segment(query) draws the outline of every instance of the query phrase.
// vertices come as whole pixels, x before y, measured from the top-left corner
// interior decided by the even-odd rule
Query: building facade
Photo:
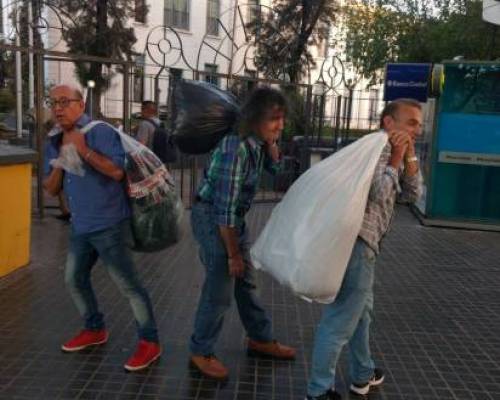
[[[162,105],[167,104],[172,78],[203,79],[225,88],[224,75],[231,74],[250,77],[259,77],[259,72],[253,63],[254,47],[246,40],[243,26],[258,15],[259,5],[265,11],[272,7],[272,0],[135,0],[135,17],[129,21],[129,26],[133,27],[137,38],[134,49],[137,54],[130,91],[130,112],[138,112],[142,100],[156,100]],[[335,86],[335,92],[329,90],[325,104],[325,124],[335,125],[334,116],[337,111],[334,99],[340,96],[356,95],[351,111],[356,121],[372,121],[380,112],[382,90],[375,88],[365,91],[350,92],[343,82],[326,82],[331,86]],[[315,65],[303,79],[304,83],[313,84],[331,79],[331,71],[335,69],[334,55],[342,59],[341,49],[330,48],[327,41],[318,46],[310,49],[315,59]],[[116,73],[110,87],[102,97],[101,111],[110,118],[121,118],[123,111],[123,75]],[[78,85],[72,62],[46,61],[46,82],[48,86],[64,82]],[[55,30],[48,34],[46,46],[58,51],[67,51],[65,44]],[[356,89],[365,88],[366,82],[358,82]],[[360,128],[367,128],[366,123],[361,123]],[[337,34],[332,28],[332,35]],[[144,13],[146,6],[149,11]],[[334,80],[340,80],[338,75]]]

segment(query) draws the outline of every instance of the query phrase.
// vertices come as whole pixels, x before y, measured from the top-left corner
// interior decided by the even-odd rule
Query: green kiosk
[[[500,62],[480,62],[450,61],[434,68],[433,75],[433,90],[441,94],[429,103],[431,109],[427,117],[428,126],[424,133],[421,154],[421,164],[425,175],[426,191],[423,197],[416,207],[423,225],[444,226],[473,229],[500,230]]]

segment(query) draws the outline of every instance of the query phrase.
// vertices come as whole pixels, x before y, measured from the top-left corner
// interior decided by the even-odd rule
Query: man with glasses
[[[53,117],[59,129],[48,137],[46,148],[44,189],[54,197],[64,188],[71,213],[71,233],[65,271],[65,281],[75,304],[85,322],[85,328],[77,335],[62,345],[62,351],[73,352],[108,342],[108,334],[91,283],[91,271],[99,257],[115,283],[129,302],[136,320],[140,340],[135,352],[125,365],[125,370],[134,371],[145,368],[160,356],[161,351],[150,298],[141,284],[133,263],[128,245],[131,237],[129,221],[130,211],[123,182],[125,155],[119,136],[112,128],[104,124],[98,124],[84,134],[79,131],[91,121],[84,113],[84,102],[80,91],[69,86],[63,85],[52,88],[47,102],[51,109]],[[52,161],[64,157],[60,151],[62,146],[73,146],[83,163],[83,176],[63,169],[57,166],[65,163]]]
[[[389,228],[394,210],[396,198],[403,202],[413,203],[420,197],[422,190],[422,178],[415,153],[415,141],[422,131],[422,112],[420,103],[410,99],[399,99],[388,104],[383,111],[381,117],[381,128],[388,134],[388,141],[382,152],[374,172],[362,226],[346,270],[340,290],[334,302],[325,306],[315,337],[310,375],[306,400],[341,400],[341,395],[335,389],[335,370],[342,348],[348,343],[351,381],[350,391],[357,395],[367,395],[372,387],[382,384],[384,380],[384,372],[375,366],[369,347],[369,331],[373,309],[373,288],[376,260],[380,250],[380,243]]]

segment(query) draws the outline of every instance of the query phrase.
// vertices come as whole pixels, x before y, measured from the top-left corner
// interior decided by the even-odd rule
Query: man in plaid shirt
[[[214,356],[214,347],[222,328],[224,316],[229,307],[233,293],[236,300],[240,317],[248,335],[248,350],[253,353],[266,355],[282,359],[293,359],[296,351],[273,340],[270,320],[254,295],[255,287],[250,260],[245,218],[256,193],[263,167],[272,172],[278,168],[279,150],[276,143],[284,126],[286,103],[282,93],[273,89],[264,87],[255,90],[243,108],[243,128],[241,132],[225,136],[212,153],[209,165],[199,188],[196,200],[191,213],[193,233],[200,247],[200,258],[205,267],[206,275],[195,318],[194,331],[190,339],[191,363],[206,376],[217,379],[227,379],[228,369]]]
[[[264,168],[273,175],[279,170],[279,163],[271,158],[266,151],[266,143],[261,139],[253,134],[242,141],[237,135],[227,135],[212,154],[209,167],[206,172],[205,178],[198,191],[199,198],[213,202],[218,223],[223,226],[239,226],[244,223],[243,218],[249,209],[256,192],[261,172]]]
[[[422,193],[422,178],[415,153],[415,140],[420,135],[422,127],[422,113],[420,103],[409,99],[399,99],[387,105],[381,114],[381,127],[387,134],[389,139],[381,154],[373,176],[362,227],[355,245],[343,279],[341,288],[334,302],[325,306],[321,320],[316,333],[312,361],[312,365],[306,400],[339,400],[342,396],[334,389],[336,365],[344,345],[349,344],[351,384],[350,391],[359,395],[369,394],[370,388],[381,384],[384,379],[384,372],[375,366],[369,349],[369,329],[372,317],[373,303],[373,287],[376,259],[380,250],[380,242],[389,228],[393,215],[396,198],[400,201],[414,203]]]

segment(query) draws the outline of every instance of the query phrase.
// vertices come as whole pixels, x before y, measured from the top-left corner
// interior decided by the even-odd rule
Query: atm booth
[[[500,230],[500,62],[447,61],[441,66],[435,66],[433,72],[433,91],[440,94],[429,101],[426,122],[420,154],[425,183],[425,194],[416,206],[420,219],[424,225],[457,227],[472,229]]]

